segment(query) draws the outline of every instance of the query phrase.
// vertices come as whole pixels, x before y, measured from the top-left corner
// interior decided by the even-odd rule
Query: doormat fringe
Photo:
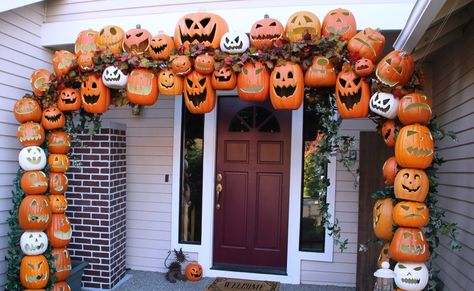
[[[206,289],[206,291],[235,291],[239,290],[254,291],[279,291],[280,282],[267,281],[245,280],[241,279],[223,278],[217,277]]]

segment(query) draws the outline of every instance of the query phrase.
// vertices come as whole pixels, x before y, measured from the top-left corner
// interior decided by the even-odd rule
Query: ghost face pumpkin
[[[48,263],[44,255],[36,255],[34,256],[23,256],[20,267],[20,280],[23,287],[33,289],[38,289],[45,288],[48,282],[49,278],[50,269]]]
[[[236,87],[237,83],[237,79],[236,75],[232,69],[233,68],[231,68],[227,66],[223,66],[219,68],[220,69],[214,71],[211,78],[211,83],[213,88],[219,90],[232,90]]]
[[[412,74],[414,69],[414,61],[413,57],[409,53],[402,50],[394,50],[386,55],[377,65],[376,70],[376,75],[379,81],[388,86],[393,87],[398,85],[402,86],[408,81]]]
[[[124,74],[120,69],[114,66],[108,66],[104,71],[102,75],[102,80],[104,85],[110,88],[114,89],[118,89],[125,88],[128,79],[128,75]]]
[[[356,74],[362,77],[365,77],[371,75],[375,67],[374,66],[373,62],[369,59],[365,58],[360,58],[362,59],[357,60],[354,66],[354,70]]]
[[[53,68],[57,77],[60,78],[65,75],[69,73],[69,72],[76,64],[76,55],[66,50],[59,50],[61,51],[56,51],[53,56],[52,62]]]
[[[58,106],[59,110],[64,111],[72,111],[79,110],[81,106],[81,100],[79,91],[73,88],[66,88],[62,90],[61,91],[58,98]]]
[[[431,100],[423,93],[417,93],[413,92],[406,95],[401,98],[400,103],[398,107],[398,116],[401,122],[406,125],[416,123],[425,124],[429,123],[432,114],[431,105]]]
[[[48,197],[51,208],[53,214],[58,214],[63,213],[67,210],[68,204],[67,200],[64,195],[48,195]]]
[[[53,172],[58,173],[62,173],[66,172],[69,168],[70,164],[68,156],[65,154],[50,154],[48,157],[48,163],[50,167],[50,171]]]
[[[158,99],[158,84],[157,78],[153,71],[149,69],[133,69],[128,79],[126,89],[128,99],[133,103],[139,105],[151,105],[155,103]]]
[[[29,121],[40,121],[42,113],[39,102],[32,98],[29,97],[20,99],[15,103],[13,111],[16,120],[22,123]]]
[[[427,285],[429,277],[429,273],[427,268],[424,263],[416,263],[400,262],[395,265],[394,270],[395,275],[394,280],[397,286],[402,289],[408,291],[419,291],[423,290]]]
[[[136,28],[128,30],[125,35],[123,43],[123,50],[131,54],[136,55],[140,55],[147,51],[149,47],[151,40],[152,36],[148,30],[142,29],[140,25],[137,25]]]
[[[18,218],[19,224],[22,229],[31,231],[35,230],[37,231],[41,231],[45,230],[48,226],[50,222],[51,213],[51,209],[46,196],[42,195],[29,195],[24,197],[20,205],[18,213]]]
[[[429,190],[429,180],[427,174],[422,170],[405,168],[400,170],[397,174],[395,178],[394,185],[394,190],[396,198],[399,199],[422,202],[424,201]]]
[[[340,8],[329,11],[324,18],[322,25],[322,35],[327,37],[333,35],[338,35],[340,40],[349,40],[356,34],[357,30],[356,23],[355,19],[353,15],[349,10]]]
[[[382,240],[391,240],[393,233],[392,234],[393,222],[392,214],[393,206],[393,202],[391,198],[387,198],[383,199],[376,200],[373,210],[373,225],[374,233],[376,237]]]
[[[47,231],[48,236],[51,246],[57,248],[61,248],[66,247],[69,243],[71,239],[72,235],[72,229],[69,221],[64,213],[59,214],[52,214],[51,220],[51,224],[48,226]]]
[[[65,124],[65,117],[62,111],[60,110],[56,107],[51,106],[44,109],[42,115],[41,123],[44,128],[44,129],[48,130],[57,129],[63,128]]]
[[[114,25],[106,26],[100,30],[98,35],[96,39],[96,44],[98,49],[104,50],[108,50],[114,54],[120,54],[122,50],[122,43],[124,39],[125,33],[120,27]]]
[[[432,162],[434,154],[434,142],[430,131],[426,126],[415,124],[403,126],[398,135],[395,146],[395,154],[398,164],[403,167],[423,169],[429,167]]]
[[[202,74],[211,74],[214,70],[214,66],[215,62],[214,58],[210,55],[206,53],[207,54],[201,54],[196,57],[194,64],[194,70]]]
[[[393,218],[396,225],[408,227],[416,227],[420,228],[426,226],[429,221],[429,210],[425,203],[417,202],[405,201],[401,201],[396,204],[393,210]]]
[[[322,56],[315,56],[312,60],[312,64],[305,73],[304,80],[305,86],[314,87],[327,87],[334,86],[336,82],[336,78],[337,78],[334,66],[326,57]]]
[[[48,244],[48,238],[46,234],[42,231],[25,231],[21,236],[20,241],[20,245],[22,252],[26,255],[38,255],[44,253],[47,248]]]
[[[349,52],[356,53],[361,57],[366,58],[374,62],[381,56],[385,43],[385,37],[380,33],[378,31],[371,28],[366,28],[359,32],[350,39],[347,45]]]
[[[290,42],[296,42],[303,41],[304,34],[307,33],[308,35],[308,39],[316,42],[319,41],[321,34],[321,25],[318,17],[314,13],[307,11],[299,11],[292,14],[289,18],[286,24],[285,29],[285,34]]]
[[[287,62],[285,64],[275,67],[272,72],[270,78],[270,99],[272,104],[275,109],[288,109],[293,110],[299,108],[303,102],[304,92],[304,79],[302,69],[297,63]]]
[[[422,230],[418,228],[406,227],[398,227],[394,235],[390,245],[390,250],[389,250],[391,258],[399,262],[424,262],[428,260],[430,253],[427,241],[424,234]]]
[[[387,159],[384,163],[382,168],[384,179],[385,177],[384,184],[387,185],[393,185],[398,169],[398,164],[397,166],[396,160],[394,156],[392,156]]]
[[[50,153],[55,154],[66,154],[69,152],[71,144],[71,137],[66,132],[60,131],[52,131],[49,136],[48,139],[48,149]]]
[[[30,146],[22,149],[19,154],[18,160],[21,168],[26,171],[41,170],[45,167],[47,162],[45,153],[43,149],[37,146]]]
[[[250,32],[250,46],[260,49],[265,47],[270,48],[274,47],[274,43],[282,38],[285,32],[282,24],[278,20],[271,18],[267,15],[265,15],[264,18],[257,21],[252,25]]]
[[[158,34],[151,39],[150,45],[148,51],[153,60],[160,60],[168,59],[175,47],[173,39],[169,36],[165,34],[161,33]]]
[[[17,132],[17,138],[23,146],[40,146],[44,142],[45,136],[45,132],[42,126],[38,123],[30,121],[23,123],[18,127]]]
[[[68,179],[66,175],[62,173],[51,172],[50,174],[49,185],[50,193],[48,194],[54,195],[58,195],[62,194],[67,190],[68,184]]]
[[[52,73],[45,69],[38,69],[32,73],[30,80],[32,87],[33,93],[37,96],[43,96],[49,87],[50,83],[53,78],[53,77]]]
[[[22,174],[21,181],[21,188],[25,194],[30,195],[39,195],[43,194],[47,191],[48,187],[48,179],[45,173],[41,171],[27,171]]]
[[[54,248],[51,253],[51,254],[53,258],[53,263],[56,271],[55,275],[58,281],[62,281],[67,279],[71,272],[72,268],[71,262],[71,258],[69,252],[66,248]]]
[[[395,98],[393,94],[381,92],[376,92],[371,98],[369,103],[369,107],[371,111],[379,115],[388,119],[392,119],[396,118],[398,109],[399,99]]]
[[[368,116],[369,108],[370,91],[369,84],[362,78],[356,75],[354,71],[346,68],[345,70],[341,71],[338,75],[336,83],[336,101],[338,110],[342,118],[362,118]]]
[[[215,105],[215,91],[212,87],[211,82],[211,77],[208,75],[203,75],[193,70],[189,75],[186,76],[184,83],[184,97],[186,106],[190,112],[195,113],[206,113],[212,111]]]
[[[77,54],[81,52],[94,52],[97,50],[96,41],[98,33],[98,32],[91,29],[81,31],[78,35],[75,42],[75,53]]]
[[[238,74],[237,81],[237,91],[240,98],[245,101],[264,101],[267,99],[270,85],[270,75],[267,68],[260,62],[253,63],[249,62],[242,67],[242,71]]]
[[[231,32],[226,32],[222,37],[220,43],[220,47],[221,51],[226,52],[232,54],[244,53],[249,47],[250,45],[249,39],[246,33],[233,31]]]
[[[386,145],[390,147],[396,146],[395,145],[396,141],[395,137],[395,133],[399,131],[399,127],[397,126],[396,125],[394,120],[389,119],[389,120],[384,121],[381,128],[381,134]]]
[[[107,111],[110,104],[110,93],[109,88],[104,85],[101,77],[91,74],[81,83],[81,87],[80,91],[81,95],[82,103],[84,110],[90,113],[103,113]]]
[[[174,73],[175,73],[180,76],[184,76],[188,74],[191,71],[192,67],[191,61],[188,55],[179,55],[175,57],[174,57],[172,61],[171,62],[171,67]]]

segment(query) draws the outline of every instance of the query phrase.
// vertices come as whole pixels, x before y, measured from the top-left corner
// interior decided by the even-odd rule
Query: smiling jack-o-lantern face
[[[202,74],[210,74],[214,71],[214,67],[215,61],[212,55],[207,54],[201,54],[196,57],[194,64],[194,70]]]
[[[109,88],[104,85],[101,77],[91,74],[81,83],[81,87],[80,94],[81,92],[82,105],[85,111],[92,113],[103,113],[107,111],[110,104],[110,92]]]
[[[362,78],[358,76],[351,69],[346,67],[345,69],[338,74],[336,85],[336,98],[337,108],[342,118],[360,118],[367,117],[369,112],[370,89],[368,83]]]
[[[185,104],[189,111],[193,113],[206,113],[212,111],[215,105],[215,91],[212,87],[211,82],[211,77],[208,75],[203,75],[193,70],[185,79],[184,84],[185,84],[184,89]]]
[[[309,39],[316,42],[319,41],[321,34],[321,25],[318,17],[314,13],[307,11],[299,11],[292,14],[289,18],[286,24],[285,29],[285,34],[290,42],[295,42],[304,41],[303,37],[305,33],[309,34]]]
[[[275,109],[288,109],[293,110],[299,108],[303,102],[304,92],[304,79],[302,69],[297,63],[287,62],[285,64],[275,67],[272,72],[270,78],[270,99],[272,104]]]
[[[312,60],[312,64],[305,73],[304,82],[305,86],[314,87],[325,87],[334,86],[336,82],[336,78],[337,78],[334,66],[326,57],[322,56],[315,56]]]
[[[50,153],[55,154],[66,154],[69,152],[71,144],[71,137],[66,132],[60,131],[55,131],[51,132],[48,138],[48,149]]]
[[[418,228],[406,227],[398,227],[394,235],[390,245],[390,250],[389,250],[391,258],[399,262],[424,262],[428,260],[430,253],[427,241],[424,234],[422,230]]]
[[[384,184],[387,185],[393,185],[398,169],[398,165],[394,156],[392,156],[387,159],[384,163],[382,168],[384,179],[385,177]]]
[[[347,45],[349,52],[356,53],[360,56],[368,59],[375,63],[381,55],[385,44],[385,37],[380,33],[376,30],[370,28],[366,28],[359,32],[350,39]]]
[[[379,256],[377,260],[377,266],[378,268],[382,268],[382,262],[388,262],[390,261],[389,248],[390,245],[388,241],[387,243],[384,244],[379,254]]]
[[[174,73],[175,73],[180,76],[184,76],[188,74],[191,71],[192,67],[191,59],[186,55],[179,55],[175,57],[174,57],[172,61],[171,62],[171,67]]]
[[[53,284],[52,291],[71,291],[71,288],[66,281],[58,281]]]
[[[94,56],[94,51],[88,51],[86,52],[80,52],[76,54],[77,58],[77,63],[79,67],[82,71],[89,71],[93,69],[95,65],[93,60]]]
[[[396,146],[395,145],[396,141],[395,137],[396,133],[396,131],[398,136],[399,127],[397,126],[396,125],[394,120],[386,120],[382,125],[381,130],[381,134],[386,145],[390,147]]]
[[[150,45],[148,51],[148,52],[152,58],[152,59],[157,60],[163,59],[168,59],[172,52],[175,48],[175,45],[173,39],[169,36],[163,33],[159,33],[151,39]]]
[[[133,69],[127,81],[126,91],[128,99],[133,103],[139,105],[151,105],[155,103],[158,99],[158,83],[157,78],[153,71],[149,69]]]
[[[220,47],[221,51],[226,52],[232,54],[242,53],[244,52],[249,48],[250,44],[249,39],[246,33],[233,31],[229,31],[231,32],[226,32],[222,37],[220,43]]]
[[[51,196],[52,195],[58,195],[62,194],[67,190],[68,184],[68,179],[66,175],[62,173],[51,172],[50,174],[49,187]]]
[[[429,190],[429,180],[427,174],[422,170],[405,168],[400,170],[397,174],[395,178],[394,185],[394,189],[395,195],[397,199],[402,199],[414,201],[423,202],[424,201]]]
[[[357,60],[354,66],[354,71],[358,76],[365,77],[371,74],[375,68],[374,64],[373,63],[370,59],[364,58],[360,58],[362,59]]]
[[[76,55],[66,50],[59,50],[61,51],[56,51],[53,56],[52,62],[53,68],[57,77],[60,78],[65,75],[69,73],[69,72],[76,64]]]
[[[29,121],[38,121],[41,119],[42,111],[39,104],[35,99],[28,97],[17,100],[15,104],[13,110],[16,120],[22,123]]]
[[[48,157],[48,163],[50,167],[50,171],[52,172],[59,173],[63,173],[67,171],[69,169],[70,163],[68,156],[65,154],[50,154]]]
[[[25,194],[30,195],[39,195],[43,194],[47,191],[48,187],[48,179],[45,173],[41,171],[27,171],[22,174],[21,181],[21,188]]]
[[[397,286],[402,289],[408,291],[417,291],[424,290],[428,283],[429,275],[428,269],[424,263],[416,263],[400,262],[395,265],[394,271],[395,275],[394,280]]]
[[[51,253],[53,260],[54,266],[56,271],[55,275],[58,281],[66,280],[66,279],[70,274],[72,269],[71,260],[70,254],[66,248],[54,248]]]
[[[23,287],[33,289],[38,289],[45,288],[48,282],[49,278],[50,269],[48,263],[44,255],[36,255],[34,256],[23,256],[20,267],[20,280]]]
[[[45,136],[45,132],[42,126],[38,123],[30,121],[23,123],[18,127],[17,132],[17,138],[23,146],[40,146],[44,142]]]
[[[27,171],[38,170],[42,170],[46,165],[47,160],[46,159],[46,155],[43,149],[37,146],[30,146],[28,147],[24,147],[20,152],[18,158],[20,166],[23,170]]]
[[[77,55],[81,52],[94,52],[97,50],[96,41],[98,34],[98,32],[91,29],[81,31],[78,35],[75,42],[75,48],[74,50]]]
[[[131,54],[136,55],[140,55],[147,51],[149,47],[151,40],[152,36],[148,30],[142,29],[140,25],[137,25],[135,29],[131,29],[126,32],[125,37],[123,43],[123,50]]]
[[[118,67],[112,66],[108,66],[104,71],[102,75],[102,80],[104,85],[110,88],[114,89],[118,89],[125,88],[128,79],[128,75],[124,74]]]
[[[373,209],[373,225],[374,233],[376,237],[382,240],[391,240],[393,233],[392,234],[393,222],[392,214],[393,206],[393,202],[391,198],[387,198],[385,199],[381,199],[376,201]]]
[[[410,78],[413,72],[414,68],[414,60],[412,56],[408,53],[402,50],[394,50],[386,55],[377,65],[376,70],[376,77],[384,84],[393,87],[398,85],[403,86]]]
[[[236,87],[237,83],[237,79],[236,75],[232,69],[233,68],[231,68],[227,66],[223,66],[219,68],[220,69],[214,71],[211,78],[211,83],[213,88],[219,90],[232,90]]]
[[[52,214],[51,223],[47,229],[47,232],[51,246],[57,248],[61,248],[66,247],[69,243],[71,239],[72,235],[72,230],[71,225],[65,214],[61,213],[62,214]]]
[[[30,81],[32,87],[33,93],[37,96],[43,96],[47,90],[50,86],[50,83],[53,78],[53,77],[52,73],[45,69],[38,69],[33,72],[31,76]]]
[[[51,207],[52,213],[57,214],[63,213],[67,210],[68,204],[67,200],[64,195],[48,195],[49,202]]]
[[[401,201],[396,204],[393,210],[393,217],[395,224],[400,226],[411,227],[416,227],[420,228],[426,226],[429,221],[429,210],[425,203],[417,202],[405,201]]]
[[[160,94],[169,95],[178,95],[182,94],[183,90],[183,78],[177,75],[171,70],[161,70],[158,76],[158,86]]]
[[[398,116],[401,122],[406,125],[415,123],[426,124],[430,121],[432,113],[431,106],[431,100],[423,93],[409,93],[401,98],[400,103],[398,107]]]
[[[397,115],[399,100],[398,98],[395,98],[393,94],[382,92],[376,92],[371,98],[369,103],[369,107],[371,111],[379,115],[388,119],[394,119]]]
[[[48,238],[46,234],[42,231],[25,231],[21,236],[20,241],[20,245],[22,252],[26,255],[38,255],[44,253],[47,248],[48,244]]]
[[[275,42],[281,40],[285,32],[282,24],[278,20],[271,18],[267,15],[265,15],[264,18],[257,21],[252,25],[250,32],[250,46],[260,49],[265,47],[269,48],[273,47]]]
[[[268,98],[270,75],[267,68],[260,62],[253,63],[249,62],[242,67],[242,71],[238,74],[237,79],[237,91],[240,98],[245,101],[264,101]]]
[[[350,11],[346,9],[339,8],[329,11],[324,18],[322,25],[322,35],[327,37],[333,35],[339,35],[339,40],[349,40],[356,34],[357,30],[356,23],[355,19],[353,15]]]
[[[58,108],[62,111],[70,111],[79,110],[82,102],[81,101],[80,95],[79,91],[73,88],[66,88],[62,90],[61,91],[58,98]]]
[[[46,108],[43,111],[41,122],[42,126],[47,130],[58,129],[63,128],[65,124],[65,117],[63,112],[56,107],[51,106]]]
[[[192,262],[188,264],[185,269],[185,274],[186,278],[190,281],[199,281],[202,277],[202,269],[201,265],[196,262]]]
[[[125,33],[122,28],[114,25],[110,25],[103,28],[99,31],[99,34],[96,39],[96,44],[98,49],[108,50],[114,54],[120,54],[122,50],[122,43],[124,39]]]
[[[51,209],[46,196],[42,195],[29,195],[24,197],[20,205],[18,212],[18,219],[20,227],[25,230],[34,230],[41,231],[45,230],[48,226],[50,222],[51,213]]]
[[[428,167],[431,165],[434,155],[434,142],[430,130],[425,126],[416,124],[404,126],[401,130],[398,135],[395,146],[395,154],[398,164],[403,167],[410,168],[416,168],[423,169]]]

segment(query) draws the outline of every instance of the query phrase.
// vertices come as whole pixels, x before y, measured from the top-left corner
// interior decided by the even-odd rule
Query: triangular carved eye
[[[31,206],[37,206],[38,204],[37,200],[35,199],[33,199],[31,203]]]
[[[189,87],[193,87],[193,83],[190,79],[186,79],[187,83]]]
[[[206,82],[206,79],[204,78],[200,80],[199,79],[199,84],[202,86],[204,86]]]
[[[270,26],[276,26],[276,22],[273,22],[268,25]]]
[[[362,78],[358,77],[354,79],[354,83],[357,87],[358,86],[361,80],[361,79]]]
[[[237,36],[234,40],[234,42],[238,43],[239,41],[239,36]]]
[[[297,16],[293,17],[293,19],[291,21],[291,23],[295,23],[296,19],[297,21]]]
[[[287,78],[292,79],[293,77],[293,73],[290,71],[287,76]]]
[[[341,78],[339,78],[339,82],[342,87],[346,87],[346,82],[347,84],[346,80],[345,80]]]
[[[312,23],[312,21],[310,17],[306,16],[304,16],[305,21],[311,23]]]
[[[185,20],[185,24],[188,29],[190,29],[194,22],[192,19],[190,19],[186,18]]]
[[[261,24],[256,24],[256,27],[257,29],[263,27]]]
[[[203,28],[207,26],[211,19],[209,18],[205,18],[200,21],[200,22],[203,27]]]

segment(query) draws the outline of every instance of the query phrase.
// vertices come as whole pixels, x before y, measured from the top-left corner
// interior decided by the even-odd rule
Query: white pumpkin
[[[44,253],[47,248],[48,244],[48,238],[46,233],[42,231],[25,231],[21,236],[20,241],[20,245],[21,249],[25,255],[38,255]]]
[[[379,115],[388,119],[393,119],[397,117],[398,106],[399,104],[399,99],[395,98],[393,94],[381,92],[376,92],[371,98],[369,103],[369,107],[371,111]]]
[[[26,171],[37,170],[41,170],[45,167],[47,162],[46,155],[43,149],[37,146],[30,146],[22,149],[19,154],[18,158],[20,167]]]
[[[104,85],[110,88],[115,89],[125,88],[128,79],[128,75],[124,74],[120,69],[114,66],[108,66],[104,71],[102,75],[102,78]]]
[[[249,39],[246,33],[233,31],[230,31],[225,33],[222,37],[220,41],[220,47],[221,51],[233,54],[242,53],[246,51],[249,47],[250,46]]]
[[[426,286],[428,282],[429,275],[427,267],[424,263],[408,263],[400,262],[395,265],[394,271],[395,275],[394,280],[397,286],[402,289],[408,291],[416,291],[423,290]]]

